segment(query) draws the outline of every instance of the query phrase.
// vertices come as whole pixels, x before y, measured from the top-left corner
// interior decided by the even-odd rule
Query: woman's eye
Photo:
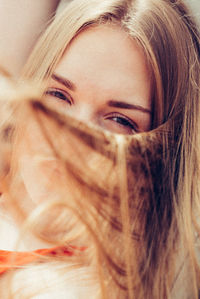
[[[117,127],[115,131],[119,132],[117,133],[128,134],[134,134],[139,132],[137,124],[136,124],[130,119],[124,116],[122,116],[118,114],[114,114],[106,117],[106,120],[109,120],[115,123]]]
[[[71,95],[69,95],[65,92],[61,90],[57,89],[50,89],[52,88],[48,89],[47,90],[45,93],[45,95],[57,98],[58,99],[66,102],[71,105],[72,105],[72,101],[73,102],[70,96]]]

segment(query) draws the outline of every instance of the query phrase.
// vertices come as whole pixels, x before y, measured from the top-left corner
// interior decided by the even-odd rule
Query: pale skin
[[[123,30],[116,26],[106,25],[88,29],[78,35],[67,49],[50,80],[46,93],[46,101],[55,109],[68,114],[83,121],[113,132],[123,134],[133,134],[150,130],[151,126],[151,79],[143,52],[136,42],[131,39]],[[20,175],[22,176],[25,187],[32,201],[37,204],[55,193],[51,188],[51,181],[54,175],[58,178],[58,173],[55,158],[53,160],[51,150],[49,152],[38,127],[29,120],[26,124],[26,129],[23,133],[23,138],[20,139],[20,155],[18,159]],[[5,238],[1,238],[3,249],[13,249],[15,245],[15,238],[9,239],[7,248]],[[34,250],[34,245],[29,242],[27,247],[23,244],[23,250]],[[38,242],[36,246],[38,248]]]
[[[56,68],[47,88],[45,99],[49,105],[55,109],[70,115],[83,121],[115,133],[126,134],[133,134],[147,131],[151,129],[151,96],[152,92],[151,87],[151,79],[145,59],[144,55],[138,44],[134,41],[122,30],[118,27],[109,25],[88,29],[78,35],[67,49],[62,59]],[[51,186],[52,174],[59,182],[61,177],[57,171],[55,162],[46,149],[44,141],[36,124],[27,123],[26,129],[23,133],[23,137],[20,141],[21,151],[18,161],[20,174],[24,181],[23,181],[26,192],[30,195],[32,202],[36,197],[38,202],[44,200],[44,196],[49,199],[48,195],[54,195],[54,190],[51,190]],[[0,240],[3,240],[2,248],[11,250],[15,249],[16,237],[20,231],[12,220],[1,217],[1,236]],[[78,281],[77,286],[69,285],[65,285],[63,290],[59,287],[54,289],[56,296],[63,299],[67,294],[69,298],[73,298],[73,291],[81,289]],[[31,237],[28,242],[23,243],[19,250],[31,250],[44,247],[49,247],[50,245],[35,240]],[[36,287],[40,285],[40,276],[34,275],[35,278],[39,277],[36,283]],[[16,283],[20,278],[20,272],[17,272]],[[48,274],[44,279],[44,283],[48,284]],[[54,298],[51,291],[48,298]],[[6,232],[11,237],[6,240]],[[83,291],[82,294],[88,296],[87,292]],[[44,298],[42,294],[37,298]],[[27,276],[25,271],[22,276]],[[89,288],[90,297],[91,292]]]
[[[19,0],[15,1],[7,0],[0,0],[0,39],[1,43],[0,48],[0,66],[4,68],[13,76],[18,77],[37,39],[46,26],[48,22],[53,15],[60,1],[61,0]],[[3,249],[13,250],[16,243],[18,232],[16,226],[12,224],[13,220],[1,209],[1,221],[0,219],[1,235],[0,248]],[[3,195],[1,198],[1,205],[3,201]],[[27,248],[22,246],[22,250]]]
[[[88,29],[79,34],[71,43],[54,72],[49,82],[44,100],[54,109],[72,116],[87,123],[91,123],[96,126],[111,132],[127,135],[134,134],[147,131],[151,129],[151,78],[146,64],[145,57],[139,45],[128,36],[123,30],[116,26],[112,25],[106,25]],[[48,147],[44,142],[43,138],[37,124],[28,122],[24,133],[21,142],[22,153],[20,153],[19,165],[26,189],[32,201],[37,204],[57,193],[52,186],[52,180],[60,175],[60,184],[62,175],[60,169],[62,167],[57,165],[51,150],[47,151]],[[73,156],[79,146],[77,143],[74,147],[74,151],[71,138],[69,143],[63,145],[63,150],[68,153],[72,160],[77,161],[76,154]],[[80,156],[88,156],[81,147]],[[92,158],[90,153],[87,164],[92,164]]]
[[[0,65],[4,67],[10,74],[16,77],[19,75],[37,39],[46,26],[56,9],[59,2],[59,0],[19,0],[15,1],[9,0],[0,0],[0,39],[1,43],[0,48]]]
[[[48,87],[47,92],[47,97],[55,108],[64,111],[69,114],[86,122],[90,122],[102,128],[116,133],[127,134],[132,134],[147,131],[151,128],[151,80],[145,60],[144,54],[136,42],[131,39],[123,30],[116,26],[107,25],[103,25],[98,27],[87,29],[77,36],[66,50],[65,54],[56,68]]]

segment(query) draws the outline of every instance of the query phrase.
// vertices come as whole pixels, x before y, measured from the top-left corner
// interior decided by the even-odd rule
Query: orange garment
[[[38,261],[39,260],[41,256],[72,256],[74,255],[77,248],[73,247],[53,247],[55,248],[44,249],[40,249],[30,252],[17,252],[2,250],[0,250],[0,274],[4,273],[8,270],[12,268],[18,268],[23,265]],[[78,250],[83,252],[84,248],[80,248]]]

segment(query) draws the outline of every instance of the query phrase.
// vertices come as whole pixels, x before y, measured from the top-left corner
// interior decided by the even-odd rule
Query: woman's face
[[[132,134],[150,130],[151,126],[151,81],[150,74],[147,67],[144,54],[138,44],[127,35],[120,27],[112,25],[102,25],[86,29],[80,33],[70,44],[52,76],[50,80],[46,94],[46,100],[56,109],[60,110],[88,123],[89,122],[102,128],[116,133],[127,134]]]
[[[145,57],[141,49],[136,42],[117,26],[103,25],[87,29],[78,35],[70,44],[50,80],[44,99],[54,109],[71,115],[87,123],[91,123],[109,131],[124,134],[131,134],[151,130],[151,78],[145,61]],[[18,164],[21,177],[27,194],[36,203],[59,195],[61,182],[66,189],[66,173],[62,169],[62,165],[56,158],[44,137],[39,124],[30,117],[29,122],[25,121],[25,128],[19,142],[19,149]],[[107,173],[105,166],[110,169],[109,163],[102,160],[97,156],[95,151],[83,148],[83,144],[73,143],[73,136],[66,135],[64,139],[61,135],[52,133],[56,144],[63,143],[58,148],[80,166],[84,164],[78,160],[83,158],[85,165],[97,171],[103,169],[97,165],[104,165],[104,171],[105,185],[107,182]],[[76,188],[71,188],[70,178],[67,178],[69,194]]]

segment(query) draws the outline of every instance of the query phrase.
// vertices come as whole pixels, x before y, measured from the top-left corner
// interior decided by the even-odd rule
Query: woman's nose
[[[86,123],[91,123],[95,125],[99,125],[100,122],[99,121],[98,112],[97,114],[92,104],[88,103],[88,104],[83,103],[80,105],[78,105],[69,110],[70,111],[69,113],[72,117],[77,118],[77,119]]]

